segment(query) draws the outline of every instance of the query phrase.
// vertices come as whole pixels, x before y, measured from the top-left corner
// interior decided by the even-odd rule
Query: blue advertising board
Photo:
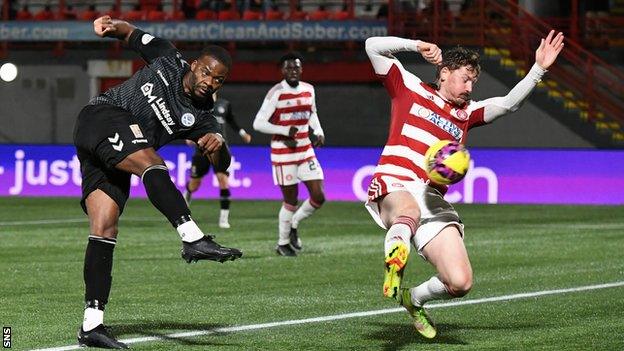
[[[368,20],[334,21],[194,21],[146,22],[132,23],[155,36],[176,41],[362,41],[371,36],[382,36],[387,35],[387,25],[386,21]],[[0,40],[5,41],[97,41],[102,39],[94,34],[92,23],[83,21],[0,21]]]

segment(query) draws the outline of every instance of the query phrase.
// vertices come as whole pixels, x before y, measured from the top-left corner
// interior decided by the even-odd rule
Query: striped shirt
[[[392,37],[376,37],[367,39],[366,50],[375,71],[381,78],[391,98],[391,120],[388,140],[381,154],[374,176],[388,175],[404,180],[419,180],[425,182],[429,181],[425,168],[424,156],[428,148],[439,140],[454,140],[465,145],[469,129],[490,123],[498,117],[517,110],[522,102],[528,97],[546,71],[535,64],[524,79],[519,82],[506,96],[495,97],[480,101],[469,101],[462,107],[450,103],[439,95],[437,91],[406,70],[392,54],[401,51],[417,51],[419,41]],[[443,193],[449,188],[446,186],[428,183]]]
[[[317,114],[314,88],[311,84],[300,81],[296,87],[292,87],[284,80],[271,88],[267,94],[262,105],[255,118],[253,127],[260,132],[273,135],[271,142],[271,161],[273,165],[279,165],[300,164],[316,157],[309,136],[311,130],[317,136],[322,136],[323,132]],[[298,130],[293,139],[289,136],[289,129],[294,126]]]

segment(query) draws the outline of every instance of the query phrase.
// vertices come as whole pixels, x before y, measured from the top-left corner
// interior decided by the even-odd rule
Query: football
[[[429,179],[433,182],[443,185],[453,184],[459,182],[466,174],[469,167],[470,155],[467,149],[461,144],[455,141],[447,140],[441,140],[430,146],[425,155],[425,166]]]

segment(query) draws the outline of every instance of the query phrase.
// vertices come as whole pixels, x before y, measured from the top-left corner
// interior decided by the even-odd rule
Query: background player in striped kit
[[[424,154],[430,146],[439,140],[455,140],[464,144],[469,129],[493,122],[496,118],[517,110],[533,90],[563,48],[564,34],[551,31],[536,50],[535,63],[528,73],[507,95],[473,102],[470,95],[480,73],[479,56],[476,52],[460,47],[453,48],[443,55],[437,45],[421,41],[390,37],[377,37],[366,39],[366,50],[375,71],[381,78],[391,98],[392,110],[389,136],[370,184],[366,206],[376,223],[387,230],[385,241],[385,271],[383,289],[384,296],[396,299],[412,316],[415,328],[425,337],[434,338],[437,332],[433,323],[422,307],[427,301],[465,296],[472,288],[472,269],[463,240],[464,227],[456,211],[443,197],[448,187],[430,183],[424,168]],[[410,250],[410,240],[421,255],[436,268],[438,274],[413,289],[401,289],[401,280]],[[424,83],[416,76],[405,70],[393,54],[402,51],[418,52],[429,62],[437,66],[437,82],[430,84]]]
[[[284,79],[269,90],[260,109],[255,118],[253,125],[254,129],[260,132],[273,135],[271,143],[271,158],[274,183],[280,186],[284,200],[278,216],[278,243],[276,250],[280,256],[295,256],[302,247],[297,230],[299,223],[310,215],[324,203],[325,199],[323,188],[323,171],[315,155],[313,146],[323,146],[325,138],[317,114],[314,89],[311,84],[300,81],[302,70],[302,57],[296,53],[288,53],[280,59],[279,64]],[[298,184],[302,180],[307,188],[310,195],[297,209]],[[309,128],[312,128],[316,139],[313,145],[309,137]]]
[[[227,139],[225,124],[228,124],[242,139],[246,143],[251,143],[251,135],[238,125],[235,119],[230,102],[223,98],[219,98],[214,93],[213,98],[214,102],[213,113],[222,130],[223,137]],[[190,204],[193,192],[197,191],[201,185],[202,179],[209,171],[211,164],[209,160],[191,140],[191,145],[196,146],[192,160],[190,180],[187,183],[184,195],[185,201]],[[219,227],[225,229],[230,228],[229,219],[230,204],[229,173],[226,169],[220,169],[216,166],[213,166],[218,181],[220,192],[220,213],[218,223]]]

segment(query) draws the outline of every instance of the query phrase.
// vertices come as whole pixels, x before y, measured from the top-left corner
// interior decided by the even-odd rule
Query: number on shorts
[[[315,160],[309,160],[308,162],[309,170],[312,171],[316,170],[317,168],[317,164],[316,166]]]

